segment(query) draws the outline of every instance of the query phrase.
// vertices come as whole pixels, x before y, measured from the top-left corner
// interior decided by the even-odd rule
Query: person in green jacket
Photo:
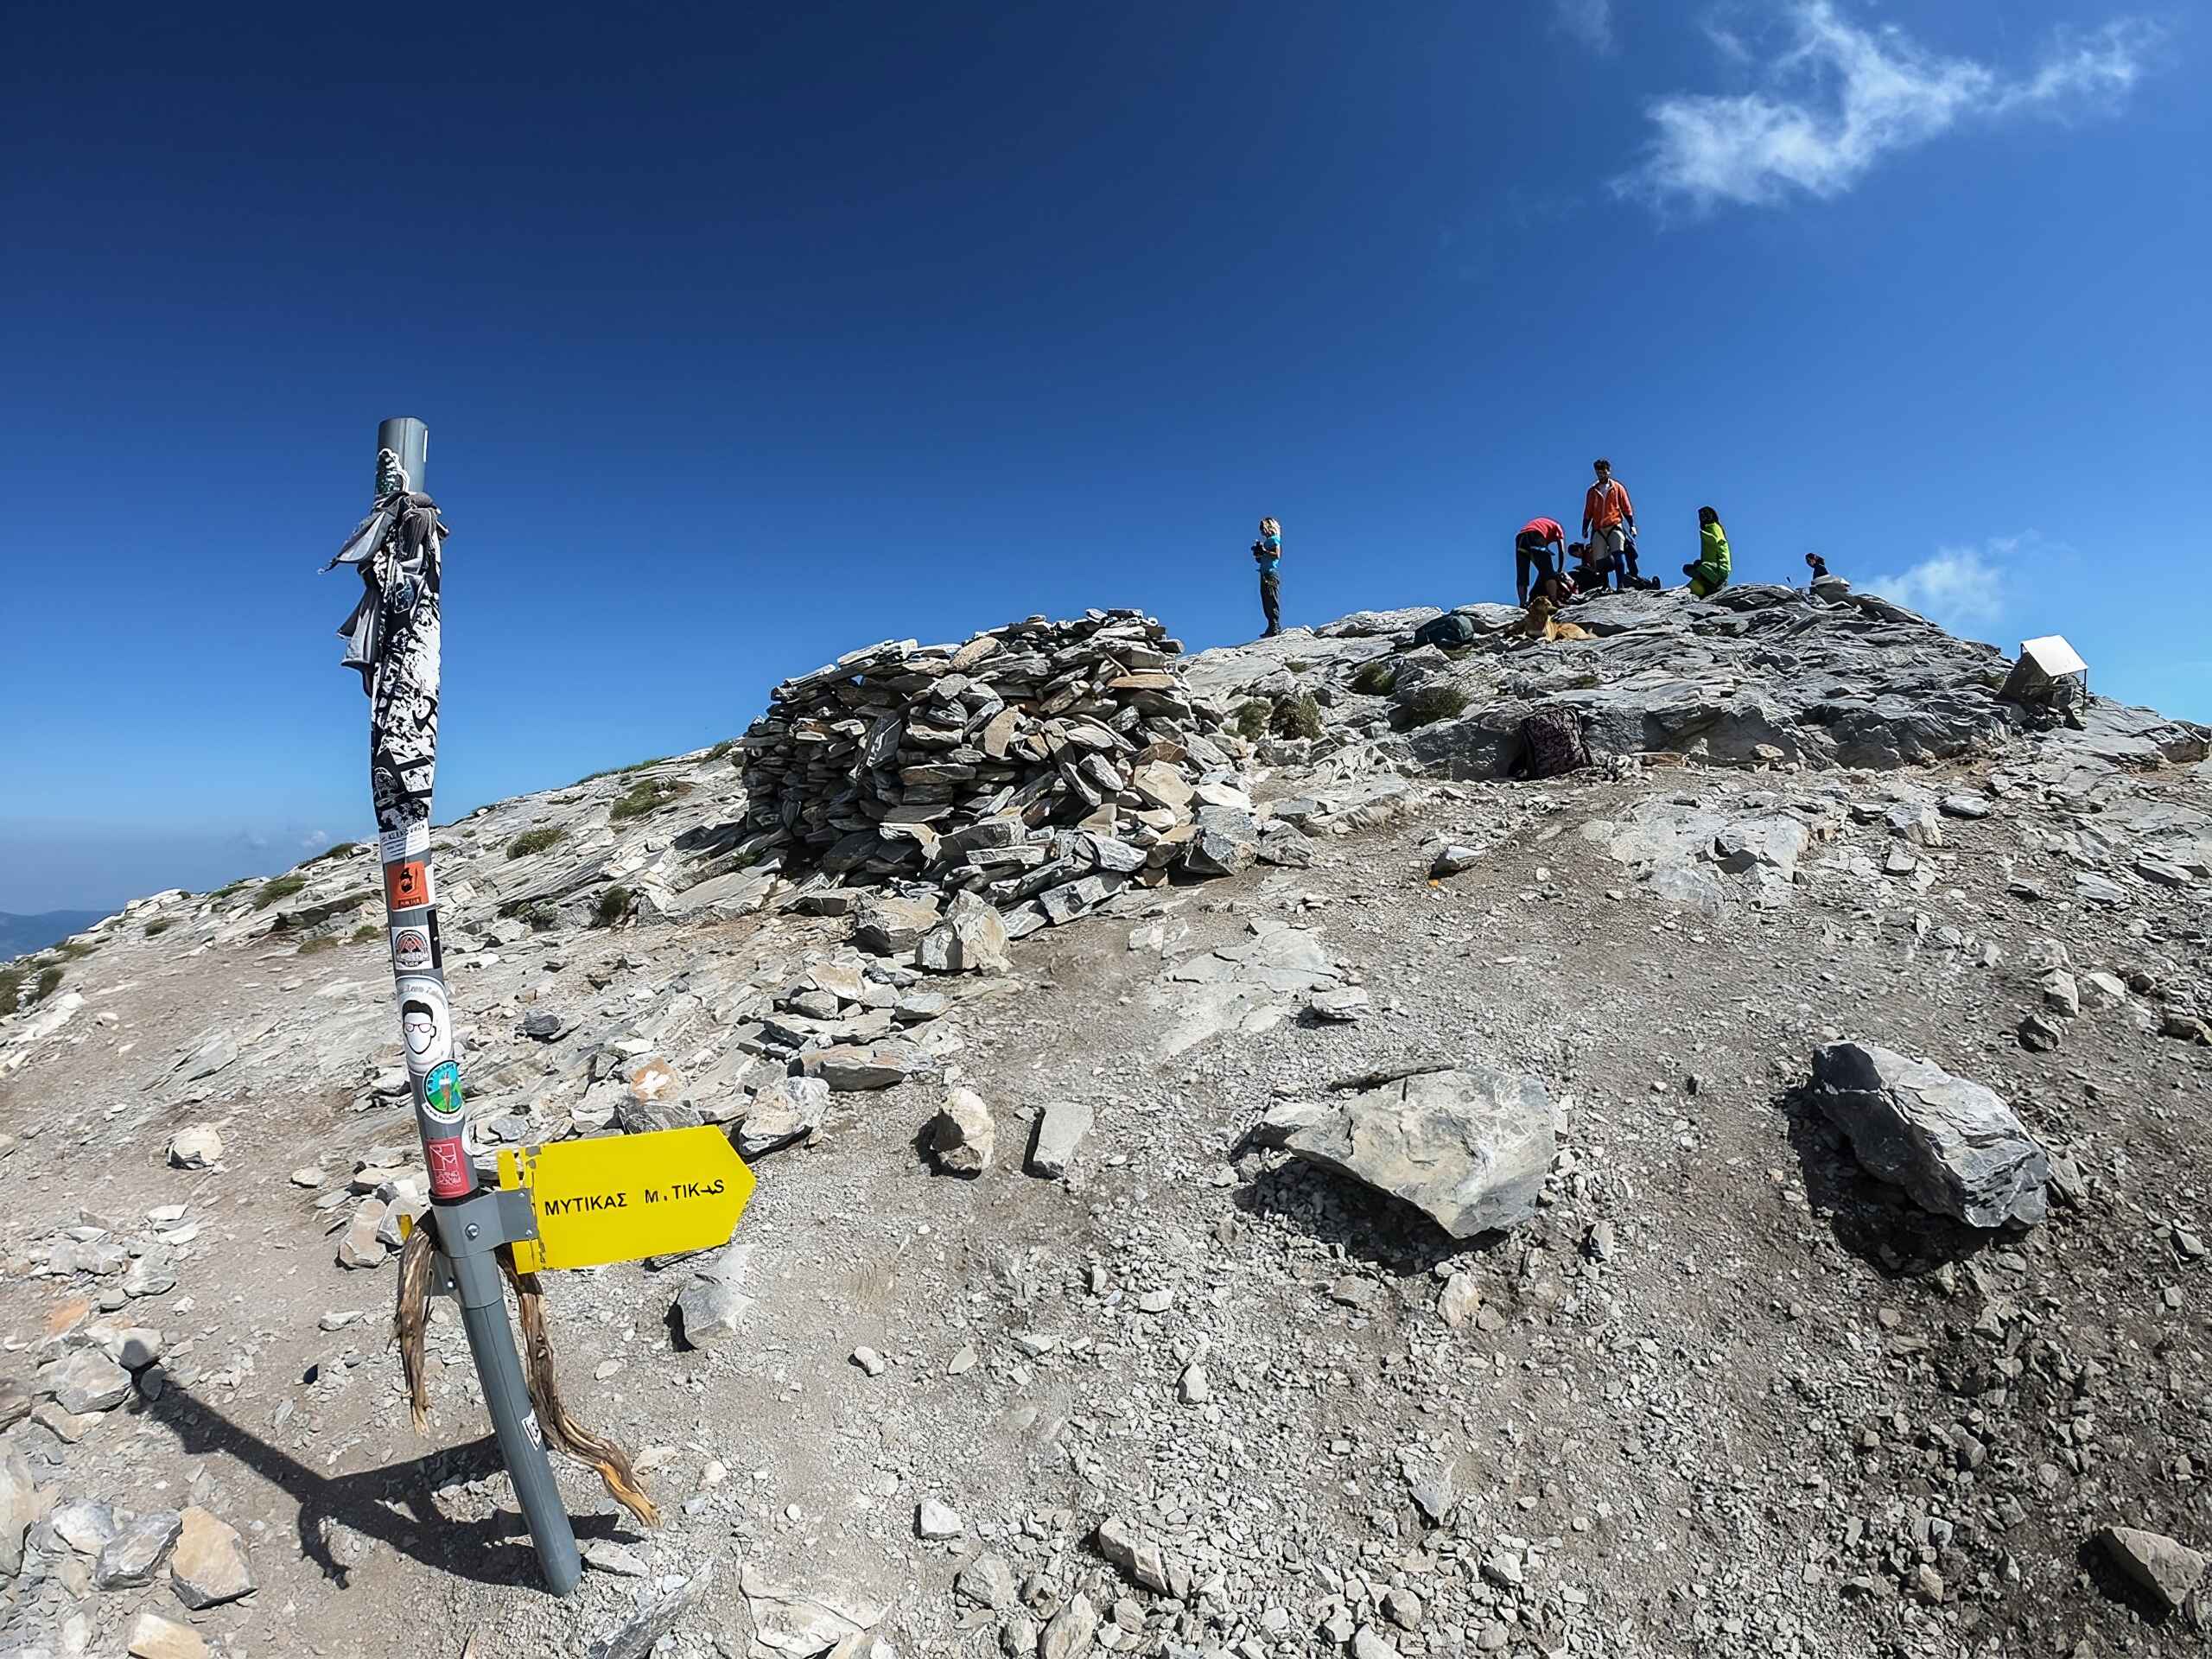
[[[1708,505],[1699,508],[1700,531],[1700,550],[1699,561],[1683,566],[1684,574],[1690,578],[1689,588],[1694,597],[1704,598],[1725,587],[1731,574],[1730,545],[1715,509]]]

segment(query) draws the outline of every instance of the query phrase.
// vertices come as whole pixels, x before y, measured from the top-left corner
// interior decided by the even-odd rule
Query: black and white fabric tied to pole
[[[342,664],[358,671],[372,702],[372,776],[379,829],[391,831],[428,818],[435,767],[440,656],[439,585],[442,541],[448,533],[430,496],[412,489],[397,456],[387,448],[378,454],[378,495],[372,507],[324,570],[345,564],[357,568],[365,586],[361,599],[337,632],[349,643]]]

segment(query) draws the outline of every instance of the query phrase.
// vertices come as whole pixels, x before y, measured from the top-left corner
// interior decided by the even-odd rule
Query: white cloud
[[[1992,625],[2002,619],[2009,605],[2007,569],[2016,563],[2024,538],[2003,537],[1986,543],[1986,550],[1972,547],[1944,548],[1901,573],[1877,576],[1858,587],[1916,611],[1955,632]]]
[[[1699,209],[1721,203],[1772,205],[1800,193],[1825,199],[1848,191],[1885,156],[1929,142],[1962,123],[2036,113],[2063,114],[2091,100],[2122,97],[2141,76],[2161,34],[2151,22],[2123,18],[2087,35],[2062,35],[2043,62],[2022,79],[1972,59],[1944,57],[1924,49],[1894,25],[1867,29],[1840,16],[1831,0],[1796,0],[1790,9],[1791,43],[1769,62],[1751,70],[1767,87],[1736,95],[1681,93],[1658,99],[1646,109],[1657,130],[1638,169],[1615,182],[1618,190],[1661,201],[1684,200]],[[1736,36],[1707,28],[1729,56],[1752,56]]]
[[[1589,47],[1601,52],[1610,51],[1613,44],[1611,0],[1552,0],[1556,22],[1564,30]]]

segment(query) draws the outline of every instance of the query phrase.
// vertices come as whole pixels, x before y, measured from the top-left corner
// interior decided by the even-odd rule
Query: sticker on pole
[[[520,1272],[580,1268],[712,1248],[727,1242],[754,1188],[755,1179],[722,1131],[713,1125],[524,1147],[499,1152],[500,1187],[529,1192],[539,1237],[513,1243],[515,1263]]]

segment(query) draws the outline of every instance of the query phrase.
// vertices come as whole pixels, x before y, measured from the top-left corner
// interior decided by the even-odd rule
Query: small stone
[[[1083,1137],[1089,1133],[1094,1120],[1093,1108],[1084,1103],[1062,1100],[1048,1103],[1039,1114],[1027,1164],[1030,1173],[1048,1179],[1064,1179]]]
[[[1616,1247],[1614,1229],[1611,1221],[1601,1219],[1592,1225],[1586,1238],[1585,1249],[1590,1258],[1599,1262],[1609,1262],[1615,1259]]]
[[[1383,1600],[1384,1615],[1402,1629],[1411,1630],[1419,1628],[1424,1611],[1423,1603],[1416,1592],[1404,1586],[1395,1586],[1386,1592]]]
[[[30,1466],[22,1452],[12,1444],[0,1444],[0,1586],[11,1582],[23,1567],[26,1535],[41,1513],[41,1503]],[[95,1548],[104,1544],[113,1521],[105,1517],[105,1505],[75,1504],[62,1509],[91,1510],[105,1524]],[[67,1540],[73,1535],[62,1530],[61,1510],[54,1511],[56,1529]]]
[[[181,1603],[195,1611],[235,1600],[255,1592],[257,1583],[239,1533],[207,1510],[194,1505],[181,1511],[181,1529],[170,1560],[171,1584]]]
[[[950,1090],[944,1105],[930,1122],[927,1144],[939,1168],[950,1173],[973,1175],[982,1173],[992,1161],[995,1147],[995,1124],[989,1110],[981,1096],[971,1090],[956,1087]]]
[[[1471,1274],[1454,1272],[1446,1281],[1439,1299],[1439,1313],[1447,1326],[1458,1328],[1480,1307],[1482,1298],[1478,1281]]]
[[[1086,1594],[1078,1592],[1056,1613],[1046,1627],[1037,1650],[1040,1659],[1080,1659],[1092,1650],[1097,1636],[1098,1619],[1095,1606]]]
[[[105,1412],[122,1404],[132,1393],[130,1373],[105,1353],[91,1349],[78,1349],[69,1354],[42,1388],[52,1395],[64,1411],[78,1414]]]
[[[1184,1370],[1178,1382],[1178,1397],[1184,1404],[1196,1405],[1206,1403],[1211,1398],[1211,1386],[1205,1366],[1201,1363],[1193,1363]]]
[[[297,1168],[291,1172],[289,1179],[294,1185],[308,1189],[315,1189],[322,1185],[327,1178],[325,1172],[318,1167],[308,1166]]]
[[[202,1169],[213,1167],[222,1157],[223,1144],[219,1135],[213,1127],[206,1124],[196,1124],[180,1130],[172,1137],[168,1148],[168,1159],[171,1166],[186,1169]]]
[[[2031,1011],[2022,1019],[2017,1029],[2018,1040],[2022,1048],[2031,1052],[2049,1052],[2059,1047],[2063,1040],[2063,1029],[2040,1013]]]
[[[97,1587],[105,1590],[137,1587],[149,1583],[180,1534],[182,1516],[176,1511],[157,1511],[128,1519],[100,1552],[93,1569],[92,1580]]]
[[[2067,1017],[2077,1016],[2081,1011],[2081,998],[2075,980],[2071,972],[2063,968],[2054,968],[2044,975],[2040,982],[2044,1008]]]
[[[366,1198],[356,1208],[340,1237],[335,1257],[340,1266],[350,1269],[372,1268],[382,1264],[390,1251],[378,1236],[390,1206],[381,1200],[372,1197]]]
[[[1016,1601],[1016,1588],[1013,1573],[1004,1560],[995,1554],[982,1554],[962,1568],[955,1580],[955,1596],[975,1605],[1002,1611],[1013,1608]]]
[[[2205,1575],[2209,1557],[2164,1535],[2126,1527],[2107,1527],[2098,1536],[2099,1543],[2120,1572],[2156,1601],[2164,1612],[2178,1611]]]
[[[684,1344],[690,1348],[709,1348],[736,1333],[742,1325],[755,1300],[742,1289],[749,1271],[751,1243],[722,1246],[677,1296],[676,1306]]]
[[[1309,1000],[1308,1009],[1317,1020],[1331,1023],[1357,1023],[1371,1010],[1371,997],[1364,988],[1350,987],[1315,992]]]
[[[204,1639],[188,1626],[149,1611],[141,1611],[129,1626],[125,1637],[126,1652],[136,1659],[205,1659],[208,1650]]]
[[[596,1539],[585,1545],[582,1552],[582,1563],[588,1567],[618,1577],[643,1578],[649,1576],[651,1570],[646,1562],[631,1549],[607,1539]]]
[[[1329,1300],[1341,1306],[1355,1308],[1363,1308],[1367,1305],[1373,1293],[1372,1282],[1354,1274],[1344,1274],[1332,1282],[1327,1291]]]
[[[870,1347],[861,1346],[855,1348],[850,1357],[851,1362],[870,1377],[880,1376],[887,1368],[887,1362],[878,1351]]]
[[[958,1536],[965,1531],[965,1522],[957,1513],[938,1499],[925,1499],[918,1505],[915,1522],[917,1535],[925,1540],[945,1540]]]
[[[1430,867],[1431,877],[1444,878],[1458,874],[1473,867],[1481,855],[1478,849],[1459,844],[1446,844],[1436,855]]]

